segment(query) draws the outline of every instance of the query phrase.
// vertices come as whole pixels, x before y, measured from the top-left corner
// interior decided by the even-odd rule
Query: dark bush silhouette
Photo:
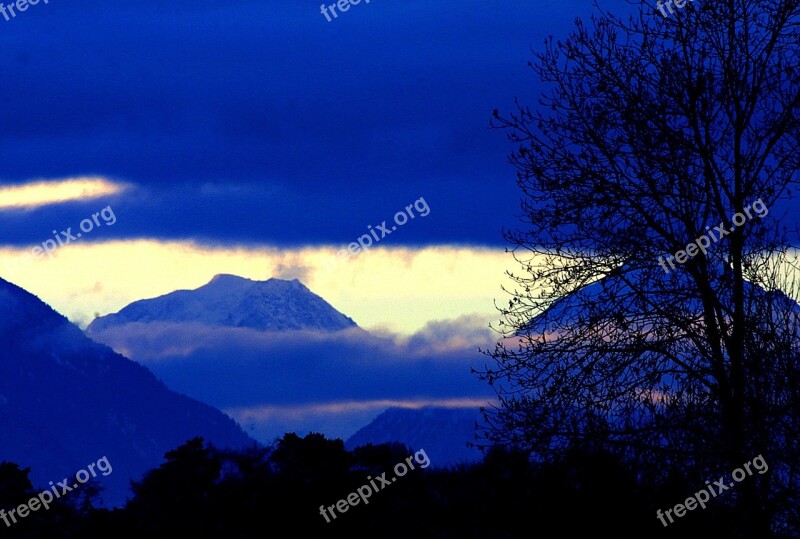
[[[124,508],[79,510],[76,504],[61,503],[8,530],[0,523],[0,537],[20,538],[137,537],[152,539],[189,537],[231,539],[288,535],[318,537],[445,538],[478,538],[501,539],[522,537],[553,538],[592,536],[602,533],[616,538],[665,537],[734,533],[726,505],[710,503],[704,511],[695,510],[665,529],[656,517],[656,509],[669,509],[702,487],[703,480],[682,476],[680,470],[650,470],[645,465],[635,466],[602,449],[573,449],[557,462],[533,463],[526,452],[497,448],[489,449],[481,463],[447,469],[417,468],[370,496],[368,504],[358,503],[328,522],[320,515],[320,506],[330,507],[382,474],[392,479],[395,465],[417,452],[400,444],[367,445],[347,452],[340,440],[329,440],[316,433],[302,438],[289,433],[272,448],[257,448],[239,452],[218,450],[197,437],[165,455],[166,461],[133,485],[133,496]],[[0,501],[8,508],[24,502],[37,490],[28,482],[28,471],[6,462],[0,465]]]

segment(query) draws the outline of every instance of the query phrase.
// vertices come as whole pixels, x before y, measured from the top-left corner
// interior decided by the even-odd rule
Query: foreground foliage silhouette
[[[664,19],[650,0],[633,0],[623,16],[597,6],[591,20],[579,21],[564,39],[548,38],[529,64],[541,84],[531,106],[520,100],[507,112],[495,111],[492,125],[506,132],[513,146],[509,156],[521,194],[521,223],[504,234],[521,267],[510,275],[509,301],[500,305],[502,340],[488,354],[493,359],[479,374],[495,391],[499,405],[485,409],[487,427],[481,435],[490,444],[513,444],[544,460],[560,458],[576,444],[592,442],[636,463],[648,460],[652,469],[682,467],[684,477],[708,477],[764,454],[771,472],[739,484],[736,494],[724,498],[738,524],[732,538],[765,538],[794,533],[800,521],[800,445],[800,287],[796,251],[799,240],[794,217],[800,160],[800,45],[797,38],[800,0],[733,0],[723,3],[697,2],[692,9]]]
[[[724,507],[711,505],[664,530],[655,517],[655,508],[673,506],[697,487],[701,478],[685,479],[675,472],[668,483],[653,484],[648,478],[657,476],[651,470],[629,468],[607,452],[584,449],[570,452],[559,463],[531,464],[526,454],[490,449],[481,463],[450,469],[416,469],[372,497],[368,505],[357,505],[328,524],[319,514],[319,505],[332,505],[365,483],[367,476],[391,475],[394,465],[404,460],[413,450],[398,444],[369,445],[346,452],[342,440],[329,440],[316,433],[303,438],[288,433],[272,447],[233,453],[213,448],[197,438],[166,454],[166,462],[133,485],[133,496],[123,509],[94,508],[79,496],[59,500],[49,511],[36,513],[8,529],[0,529],[4,538],[145,537],[149,539],[191,537],[227,539],[265,537],[280,533],[316,537],[409,537],[452,538],[475,537],[498,539],[520,537],[555,538],[604,531],[616,537],[666,537],[694,532],[729,533]],[[23,502],[38,491],[28,481],[29,470],[5,462],[0,465],[0,504],[7,509]],[[97,502],[97,491],[86,490]]]

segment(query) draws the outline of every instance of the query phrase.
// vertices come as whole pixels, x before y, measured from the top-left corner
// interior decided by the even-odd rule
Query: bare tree
[[[762,453],[772,472],[743,483],[728,503],[739,504],[744,537],[765,537],[797,520],[797,472],[800,411],[800,369],[797,292],[792,279],[795,270],[790,231],[781,226],[780,210],[797,182],[800,159],[800,43],[798,39],[800,0],[730,0],[722,2],[695,2],[665,18],[648,2],[639,3],[637,15],[625,19],[600,10],[587,26],[581,21],[565,42],[549,39],[530,65],[547,88],[535,110],[520,104],[507,116],[495,111],[494,127],[505,129],[517,148],[510,156],[523,197],[524,229],[505,233],[524,271],[509,276],[515,281],[500,327],[506,338],[489,354],[496,361],[479,373],[496,390],[500,405],[484,412],[490,427],[481,432],[488,442],[520,444],[544,459],[577,444],[600,444],[639,459],[648,459],[706,478],[721,470],[729,472]]]

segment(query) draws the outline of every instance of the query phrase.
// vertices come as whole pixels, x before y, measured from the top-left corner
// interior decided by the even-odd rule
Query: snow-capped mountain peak
[[[193,290],[179,290],[156,298],[143,300],[132,303],[117,313],[98,318],[86,329],[88,334],[96,333],[113,327],[136,322],[142,323],[156,322],[196,323],[212,326],[239,327],[268,331],[281,331],[307,329],[334,331],[357,327],[354,321],[336,310],[324,300],[312,292],[297,279],[291,281],[273,278],[265,281],[258,281],[227,274],[218,274],[205,285]]]

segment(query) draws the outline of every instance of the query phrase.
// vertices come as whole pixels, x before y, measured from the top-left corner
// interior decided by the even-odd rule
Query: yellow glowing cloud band
[[[71,319],[83,325],[89,323],[96,312],[103,314],[117,311],[132,301],[155,297],[179,289],[190,289],[205,285],[216,273],[229,273],[260,280],[276,277],[286,279],[298,278],[315,293],[365,328],[381,327],[394,332],[413,334],[430,321],[456,318],[465,314],[481,313],[493,321],[497,315],[493,300],[508,301],[500,286],[509,283],[503,272],[519,267],[503,249],[467,248],[444,245],[419,248],[374,248],[330,271],[325,264],[327,257],[334,252],[333,247],[312,247],[285,249],[270,247],[208,247],[189,242],[164,242],[152,240],[105,241],[115,229],[100,228],[91,239],[59,248],[50,257],[25,257],[37,243],[24,247],[0,246],[0,276],[34,293]],[[118,222],[123,222],[127,215],[117,212]],[[50,237],[45,230],[42,241]]]
[[[7,209],[32,209],[42,206],[76,200],[87,200],[115,194],[125,190],[126,186],[100,177],[77,177],[60,180],[40,181],[17,185],[0,187],[0,210]]]

